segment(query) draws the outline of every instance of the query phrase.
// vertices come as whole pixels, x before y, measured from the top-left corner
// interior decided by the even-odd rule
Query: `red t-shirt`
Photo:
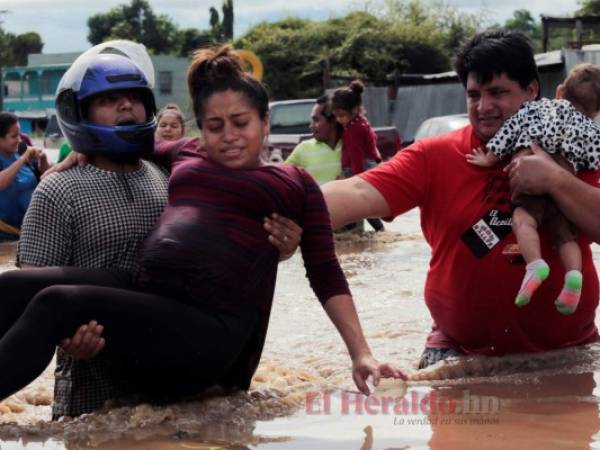
[[[376,147],[377,136],[366,117],[358,113],[347,125],[344,130],[342,142],[342,153],[341,160],[342,168],[351,168],[352,174],[355,175],[361,173],[365,170],[364,163],[366,159],[370,159],[378,161],[380,158],[379,153]]]
[[[424,292],[426,303],[436,324],[426,343],[431,347],[452,347],[468,353],[495,355],[508,353],[541,351],[588,343],[599,339],[594,319],[599,296],[598,277],[592,259],[589,238],[583,236],[578,239],[583,258],[583,291],[578,309],[570,316],[561,315],[555,308],[554,302],[563,285],[564,269],[542,228],[542,255],[551,267],[550,276],[539,289],[528,306],[520,308],[513,303],[524,274],[524,264],[510,264],[501,254],[505,245],[516,242],[509,221],[511,209],[508,178],[502,171],[503,165],[499,164],[491,168],[480,168],[467,163],[464,156],[474,148],[483,146],[473,133],[471,125],[446,135],[422,140],[398,153],[393,159],[360,176],[381,192],[389,204],[393,217],[419,206],[422,231],[432,250],[432,254]],[[482,221],[495,223],[495,232],[506,234],[486,253],[476,256],[473,248],[483,248],[473,244],[474,226],[482,233],[489,228]],[[581,172],[579,177],[591,185],[600,187],[600,172]],[[487,235],[486,239],[492,243],[497,238]]]

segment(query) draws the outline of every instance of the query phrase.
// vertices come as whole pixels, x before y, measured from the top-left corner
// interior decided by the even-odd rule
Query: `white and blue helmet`
[[[143,45],[128,41],[120,40],[107,42],[93,47],[79,56],[63,76],[57,88],[56,107],[58,124],[74,150],[86,154],[140,155],[151,152],[154,146],[154,134],[156,126],[156,107],[152,89],[154,85],[154,71],[152,63]],[[137,90],[146,108],[146,121],[142,124],[128,124],[109,126],[92,123],[86,119],[82,106],[97,94],[120,90]]]

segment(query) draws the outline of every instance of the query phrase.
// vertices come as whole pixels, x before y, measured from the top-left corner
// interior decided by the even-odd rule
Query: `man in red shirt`
[[[461,49],[456,62],[456,70],[465,88],[470,125],[447,135],[421,140],[396,155],[392,160],[360,176],[331,183],[323,187],[334,227],[366,217],[395,217],[415,207],[420,207],[422,231],[433,252],[424,292],[425,301],[435,322],[419,367],[424,367],[452,355],[463,354],[501,355],[509,353],[541,351],[588,343],[599,339],[594,319],[599,296],[598,277],[592,261],[590,247],[591,241],[600,242],[600,172],[582,172],[576,177],[560,167],[542,149],[534,149],[535,153],[507,166],[498,165],[491,168],[474,167],[466,162],[465,155],[484,146],[508,118],[518,110],[522,103],[539,98],[539,80],[531,46],[527,38],[519,33],[503,31],[478,33]],[[529,305],[519,308],[513,303],[523,275],[523,266],[512,264],[502,255],[502,249],[515,241],[511,226],[511,193],[549,194],[566,216],[581,231],[578,241],[583,253],[584,284],[580,308],[570,316],[559,314],[553,304],[563,284],[564,270],[543,229],[541,230],[543,255],[551,267],[551,276],[540,288]]]

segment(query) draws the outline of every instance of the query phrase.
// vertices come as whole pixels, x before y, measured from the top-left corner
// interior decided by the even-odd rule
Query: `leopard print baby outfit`
[[[600,127],[592,120],[578,111],[566,100],[556,100],[542,99],[524,103],[516,114],[510,117],[487,144],[487,149],[492,152],[500,159],[510,155],[524,147],[529,147],[532,143],[537,143],[547,152],[551,154],[557,153],[570,163],[575,171],[586,170],[595,170],[600,168]]]

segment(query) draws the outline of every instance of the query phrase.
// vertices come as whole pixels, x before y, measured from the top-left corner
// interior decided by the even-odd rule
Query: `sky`
[[[104,0],[100,1],[80,0],[0,0],[0,20],[5,30],[18,34],[34,30],[40,34],[44,43],[43,53],[78,52],[91,47],[87,40],[87,18],[91,15],[107,12],[110,8],[131,1],[127,0]],[[352,10],[361,9],[366,3],[377,4],[378,0],[327,0],[322,3],[314,0],[234,0],[234,36],[239,37],[254,25],[262,21],[274,21],[291,15],[313,20],[325,20],[332,17],[341,16]],[[502,23],[513,14],[514,10],[527,8],[536,19],[541,14],[556,16],[570,16],[578,7],[578,0],[530,0],[525,3],[521,0],[446,0],[448,4],[464,12],[481,15],[487,24]],[[209,7],[214,6],[220,13],[222,0],[149,0],[154,13],[169,15],[180,28],[196,28],[205,29],[209,27]]]

